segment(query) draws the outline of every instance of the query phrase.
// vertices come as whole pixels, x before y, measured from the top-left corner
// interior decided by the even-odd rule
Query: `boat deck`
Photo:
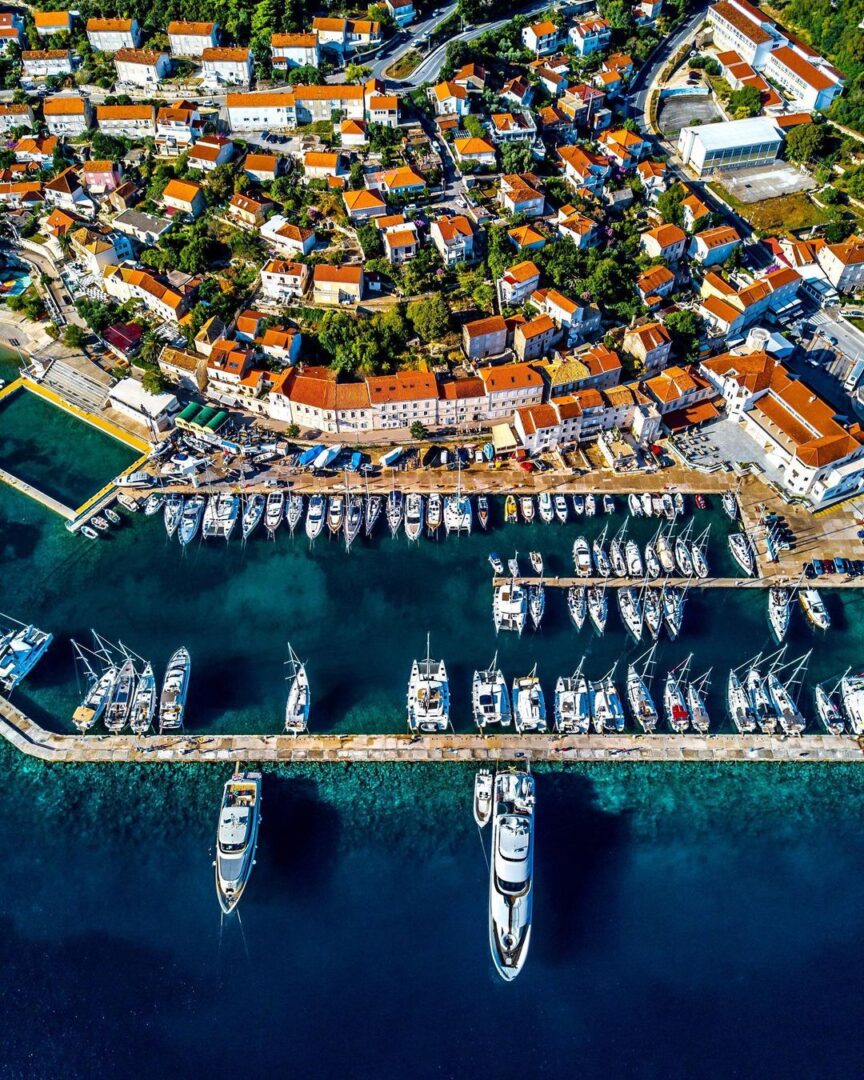
[[[420,735],[400,734],[244,735],[79,735],[50,733],[31,720],[6,699],[0,697],[0,734],[24,754],[57,763],[162,762],[238,763],[243,762],[482,762],[615,762],[745,762],[864,761],[864,739],[816,734],[794,738],[779,736],[636,734],[612,735],[505,735],[451,734]]]

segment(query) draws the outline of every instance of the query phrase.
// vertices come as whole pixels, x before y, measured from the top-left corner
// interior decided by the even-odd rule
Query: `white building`
[[[22,51],[21,56],[23,74],[29,78],[36,78],[67,75],[71,74],[73,69],[71,51],[66,49],[64,50],[46,50]]]
[[[171,426],[173,416],[179,409],[179,403],[174,395],[166,392],[155,394],[146,391],[140,382],[132,378],[125,378],[116,383],[109,392],[108,403],[113,409],[142,425],[150,432],[167,430]]]
[[[137,48],[141,42],[141,32],[136,19],[114,18],[90,18],[86,25],[87,36],[91,46],[94,50],[112,53],[124,48],[133,49]]]
[[[319,66],[318,34],[313,33],[278,33],[271,36],[271,61],[274,69],[289,69],[302,66]]]
[[[839,293],[854,293],[864,288],[864,239],[853,236],[842,243],[823,246],[817,253],[818,262],[830,282]]]
[[[76,95],[60,95],[53,97],[46,97],[43,101],[43,114],[46,126],[51,134],[61,136],[75,136],[83,134],[92,124],[92,110],[88,100]]]
[[[251,81],[253,68],[251,51],[247,48],[237,47],[211,47],[204,50],[202,54],[202,71],[205,82],[211,85],[220,86],[232,85],[248,87]]]
[[[784,141],[784,136],[776,121],[768,117],[756,117],[746,119],[682,128],[679,134],[677,149],[682,161],[699,176],[717,169],[727,169],[753,167],[769,164],[777,159]]]
[[[97,105],[96,110],[96,119],[99,130],[105,133],[133,139],[146,137],[155,135],[155,108],[151,105]]]
[[[158,87],[160,81],[168,76],[171,70],[171,62],[167,53],[157,51],[122,48],[115,53],[114,60],[118,84],[154,89]]]
[[[412,0],[385,0],[386,6],[389,12],[397,26],[402,27],[407,25],[413,22],[416,14]]]
[[[184,57],[200,57],[205,49],[215,47],[218,42],[217,23],[210,22],[171,21],[168,25],[168,35],[169,45],[172,55]]]
[[[309,278],[308,267],[304,264],[289,260],[273,259],[261,270],[261,294],[264,299],[275,304],[287,304],[302,297],[307,289]]]

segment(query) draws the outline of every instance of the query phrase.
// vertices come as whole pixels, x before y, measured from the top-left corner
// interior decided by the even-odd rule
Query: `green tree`
[[[505,142],[501,148],[502,170],[506,173],[523,173],[529,171],[533,165],[533,158],[530,145],[525,141]]]
[[[63,334],[63,340],[65,344],[71,348],[79,349],[83,347],[87,334],[78,324],[68,323],[64,329]]]
[[[178,266],[181,271],[188,274],[200,274],[207,270],[210,262],[209,253],[209,245],[205,237],[199,234],[192,237],[180,250],[178,261]]]
[[[684,189],[679,185],[675,185],[659,195],[656,202],[656,209],[666,223],[674,224],[679,226],[683,226],[683,210],[682,203],[684,196]]]
[[[481,118],[475,114],[468,114],[463,117],[461,125],[470,136],[478,138],[485,138],[487,134],[485,126]]]
[[[761,94],[755,86],[746,85],[732,92],[729,99],[729,108],[736,118],[745,118],[757,116],[761,111]]]
[[[285,433],[289,439],[295,439],[299,437],[300,433],[300,427],[297,423],[292,423],[287,426]]]
[[[383,253],[383,244],[380,230],[373,224],[365,224],[358,227],[356,231],[358,241],[362,249],[365,259],[371,259],[380,257]]]
[[[366,81],[372,75],[372,70],[370,66],[354,63],[350,63],[346,66],[345,73],[345,81],[348,83],[361,83]]]
[[[438,293],[429,300],[416,301],[408,305],[407,313],[416,333],[424,343],[428,343],[439,340],[445,336],[449,327],[450,310],[442,294]]]
[[[686,310],[674,312],[667,317],[665,324],[671,338],[673,350],[679,359],[690,362],[695,362],[699,355],[699,341],[701,336],[702,324],[701,318],[693,311]]]
[[[159,370],[154,368],[144,372],[141,380],[141,384],[144,390],[152,394],[158,394],[164,392],[168,385],[168,381],[164,374]]]
[[[427,438],[429,434],[428,430],[421,421],[417,420],[412,423],[410,429],[411,437],[417,441],[421,441]]]
[[[824,125],[810,123],[798,125],[790,130],[786,139],[786,154],[788,159],[797,163],[808,164],[816,161],[824,155],[825,145],[825,134]]]
[[[228,201],[234,193],[235,166],[229,163],[216,166],[210,174],[207,184],[208,203],[212,206],[220,205]]]

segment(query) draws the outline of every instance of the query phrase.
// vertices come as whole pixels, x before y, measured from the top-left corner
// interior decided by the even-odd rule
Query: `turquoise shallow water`
[[[854,765],[538,767],[535,933],[526,970],[508,987],[495,976],[487,953],[487,870],[471,811],[472,770],[459,765],[267,767],[258,862],[237,918],[221,926],[212,883],[212,842],[225,766],[45,766],[0,745],[0,805],[5,835],[0,920],[0,1077],[291,1074],[304,1077],[457,1078],[520,1072],[541,1077],[847,1077],[860,1071],[864,1042],[856,1011],[864,954],[860,914],[864,898],[864,772]],[[138,517],[105,542],[88,544],[27,498],[0,489],[0,609],[53,630],[58,639],[18,696],[24,709],[64,730],[76,699],[68,637],[93,626],[162,664],[182,641],[194,654],[191,730],[278,730],[283,704],[282,664],[287,636],[310,665],[316,730],[404,730],[404,689],[411,658],[423,650],[427,628],[451,671],[456,728],[469,729],[469,675],[495,651],[486,552],[543,549],[551,573],[567,571],[574,528],[516,527],[436,544],[379,539],[346,555],[336,544],[320,543],[310,555],[304,539],[196,546],[185,556],[165,542],[160,520]],[[724,671],[769,643],[763,595],[718,591],[693,598],[682,643],[663,646],[661,670],[694,649],[696,666]],[[509,677],[537,662],[547,688],[586,651],[589,671],[598,675],[635,652],[614,616],[605,639],[576,634],[553,596],[541,633],[496,642]],[[793,650],[814,647],[813,679],[860,661],[861,602],[850,594],[829,597],[836,629],[818,641],[795,616]],[[714,515],[714,564],[726,570],[722,521]]]

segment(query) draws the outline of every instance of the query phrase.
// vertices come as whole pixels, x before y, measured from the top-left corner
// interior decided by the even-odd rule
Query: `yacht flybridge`
[[[495,775],[492,811],[492,856],[490,860],[489,919],[490,948],[495,969],[505,981],[513,981],[523,968],[529,950],[533,907],[533,856],[535,789],[534,779],[528,772],[510,771]]]
[[[261,789],[262,778],[260,772],[243,772],[235,775],[225,784],[219,817],[217,833],[216,859],[214,863],[216,888],[220,907],[225,914],[232,912],[241,898],[254,865],[260,819]]]

